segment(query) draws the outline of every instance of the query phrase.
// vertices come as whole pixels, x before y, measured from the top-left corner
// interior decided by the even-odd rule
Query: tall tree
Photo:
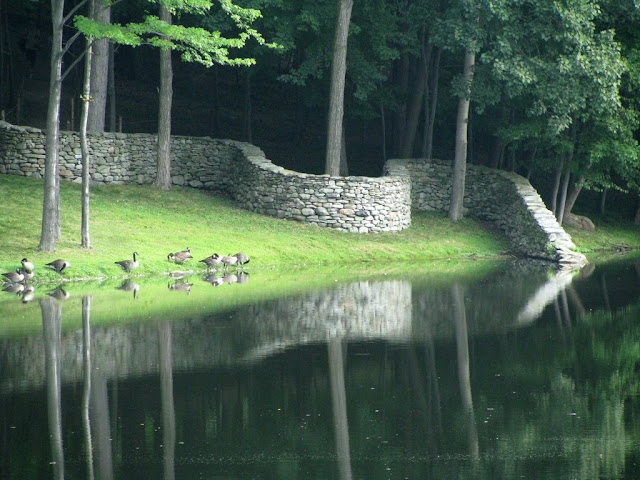
[[[455,220],[461,219],[463,215],[463,201],[465,188],[466,166],[468,143],[468,134],[469,112],[471,88],[473,79],[475,62],[475,42],[471,42],[465,53],[463,75],[462,79],[463,85],[463,90],[459,97],[456,123],[455,152],[452,177],[452,182],[450,204],[448,215],[450,219]]]
[[[91,92],[91,107],[89,111],[88,123],[87,130],[95,132],[101,132],[105,130],[106,109],[109,78],[110,44],[110,39],[105,37],[95,40],[92,47],[91,82],[90,90]],[[98,22],[108,25],[111,21],[111,0],[89,0],[92,5],[93,13],[88,16],[94,19]]]
[[[169,189],[171,185],[171,162],[170,158],[171,148],[170,144],[171,138],[171,111],[173,92],[173,73],[171,59],[171,48],[165,46],[160,48],[160,78],[159,99],[158,122],[157,170],[156,185],[165,190]],[[172,24],[171,14],[166,6],[161,3],[159,19],[168,25]],[[171,40],[167,37],[163,36],[164,39]]]
[[[344,97],[346,70],[347,43],[348,39],[349,27],[353,5],[353,0],[339,0],[339,10],[336,25],[331,73],[327,135],[326,148],[325,173],[334,176],[339,176],[341,159],[344,106]]]
[[[81,202],[82,206],[81,225],[81,246],[85,248],[91,248],[89,220],[90,198],[90,158],[87,134],[92,92],[91,87],[91,82],[93,42],[93,37],[90,35],[86,37],[85,58],[85,64],[82,99],[82,110],[80,126],[80,137],[82,161],[82,183]],[[89,1],[89,17],[93,16],[94,3]]]

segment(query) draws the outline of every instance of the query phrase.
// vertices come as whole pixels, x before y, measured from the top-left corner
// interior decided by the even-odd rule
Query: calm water
[[[578,274],[558,273],[536,264],[505,264],[488,273],[432,275],[420,274],[359,275],[351,280],[319,275],[283,278],[260,272],[229,278],[151,280],[98,285],[70,285],[29,294],[0,293],[0,479],[370,479],[640,479],[640,257],[589,267]]]

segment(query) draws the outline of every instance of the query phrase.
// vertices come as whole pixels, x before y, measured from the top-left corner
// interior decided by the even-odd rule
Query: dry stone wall
[[[410,226],[410,180],[406,174],[376,178],[360,177],[334,177],[299,173],[274,165],[259,148],[246,143],[202,137],[173,136],[171,141],[172,179],[173,184],[213,190],[231,197],[251,211],[345,231],[363,233],[401,230]],[[150,184],[155,180],[157,135],[146,134],[102,133],[88,135],[92,164],[90,174],[93,183],[120,184]],[[40,178],[44,176],[45,134],[39,129],[15,126],[0,122],[0,173]],[[59,171],[62,178],[76,182],[81,182],[81,156],[79,136],[74,132],[62,132],[60,136]]]
[[[466,171],[466,185],[463,205],[464,215],[491,221],[503,231],[509,239],[513,249],[524,255],[574,265],[583,265],[587,263],[585,256],[577,252],[569,234],[559,225],[553,213],[549,211],[538,193],[525,178],[515,173],[469,164]],[[448,161],[424,159],[397,159],[388,161],[386,168],[389,174],[401,170],[407,171],[412,179],[411,200],[414,209],[421,210],[448,211],[451,192],[452,163]]]
[[[411,209],[447,211],[450,195],[451,163],[446,161],[417,159],[387,161],[384,177],[336,177],[298,173],[273,164],[259,148],[246,143],[202,137],[173,136],[171,141],[172,161],[172,182],[177,185],[209,189],[233,198],[243,207],[262,214],[358,233],[397,231],[407,228],[411,221]],[[575,246],[569,236],[546,208],[539,195],[525,178],[510,172],[468,165],[464,204],[465,214],[494,222],[509,238],[514,250],[528,256],[564,263],[581,265],[586,263],[585,256],[575,252]],[[92,158],[91,177],[93,183],[134,184],[151,184],[155,178],[157,136],[148,134],[102,133],[88,135]],[[41,178],[44,174],[45,136],[42,130],[29,127],[18,127],[0,121],[0,173]],[[76,182],[81,182],[81,157],[79,136],[74,132],[62,132],[60,136],[59,172],[62,178]]]

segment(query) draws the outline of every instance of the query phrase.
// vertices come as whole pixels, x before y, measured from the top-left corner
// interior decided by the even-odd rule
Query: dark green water
[[[33,302],[21,303],[22,297],[4,292],[0,298],[0,317],[11,316],[0,332],[0,479],[369,479],[638,479],[640,473],[640,262],[637,257],[585,268],[580,274],[556,273],[541,265],[507,263],[489,274],[453,276],[441,282],[419,275],[380,275],[305,289],[294,287],[266,296],[259,272],[251,274],[250,281],[215,287],[199,278],[188,279],[192,294],[180,288],[167,288],[166,281],[142,284],[136,294],[110,286],[57,298],[39,292]],[[160,314],[152,305],[160,303],[167,307]]]

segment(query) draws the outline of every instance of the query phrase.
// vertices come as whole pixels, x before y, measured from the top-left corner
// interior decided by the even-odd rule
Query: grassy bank
[[[254,269],[288,269],[326,265],[350,268],[364,264],[413,266],[441,260],[494,256],[504,253],[509,249],[504,238],[470,219],[454,223],[449,221],[444,214],[414,213],[412,227],[402,232],[363,235],[346,233],[252,213],[237,207],[235,203],[200,190],[176,187],[167,193],[148,186],[93,186],[91,203],[91,250],[80,248],[80,185],[61,182],[62,237],[54,253],[37,252],[41,224],[42,180],[0,174],[0,191],[3,201],[0,205],[0,272],[14,271],[23,256],[36,263],[38,280],[58,280],[60,276],[42,265],[56,258],[65,258],[72,266],[62,274],[65,279],[124,277],[124,272],[112,262],[130,258],[133,251],[138,252],[141,264],[135,275],[154,275],[182,269],[196,270],[205,268],[197,261],[215,252],[225,254],[243,251],[251,257],[250,267]],[[181,267],[167,261],[167,253],[183,249],[189,245],[195,258]]]

